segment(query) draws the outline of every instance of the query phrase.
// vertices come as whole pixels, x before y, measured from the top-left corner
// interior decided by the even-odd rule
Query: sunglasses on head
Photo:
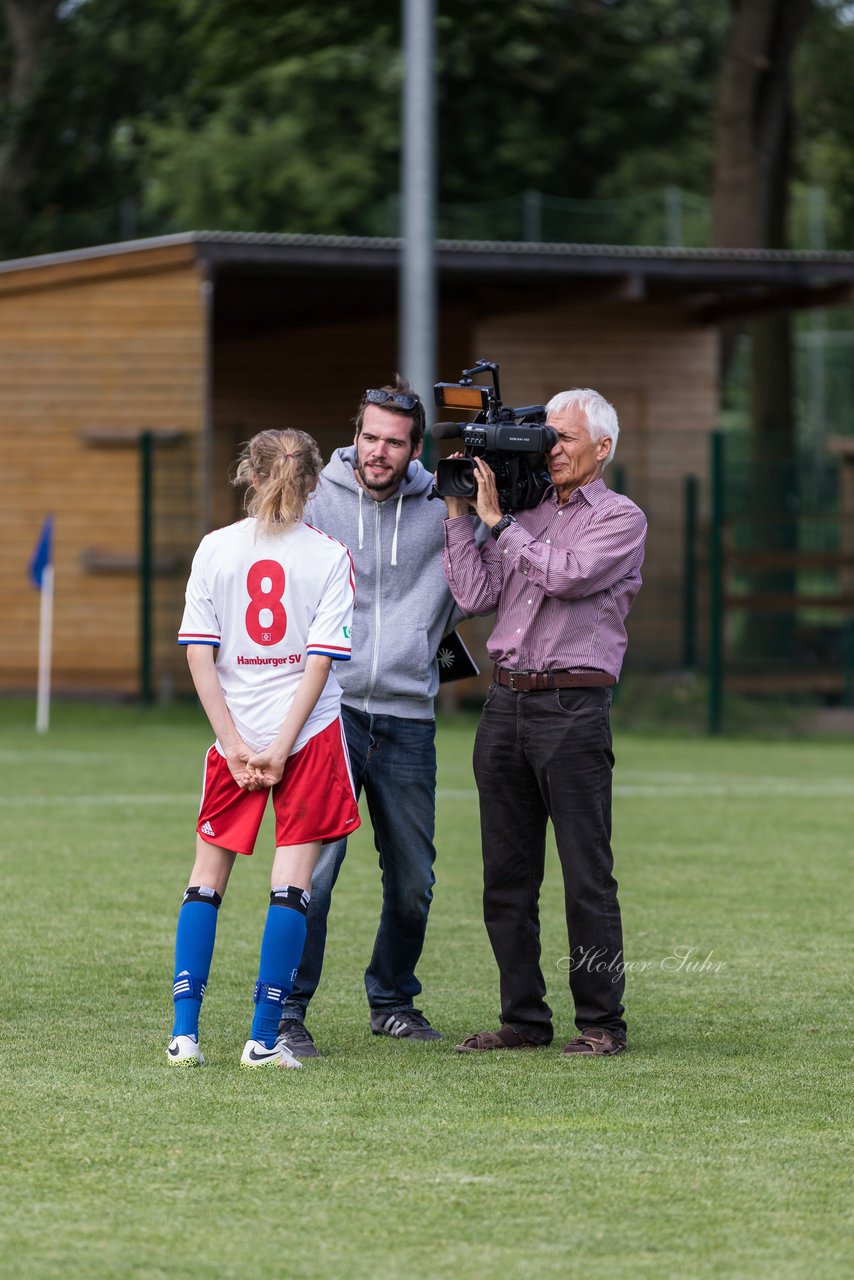
[[[365,403],[380,405],[385,404],[389,401],[405,411],[413,411],[419,403],[419,398],[414,395],[378,389],[367,389],[364,394]]]

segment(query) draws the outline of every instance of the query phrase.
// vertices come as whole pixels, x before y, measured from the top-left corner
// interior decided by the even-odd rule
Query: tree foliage
[[[0,0],[0,251],[35,252],[141,233],[196,228],[355,233],[387,233],[398,186],[400,97],[403,74],[399,5],[385,0],[257,1],[222,0]],[[438,0],[439,196],[443,202],[480,201],[533,188],[562,197],[627,196],[670,183],[700,192],[711,191],[717,78],[731,10],[718,0],[517,0],[512,4],[485,4],[480,0]],[[797,162],[805,181],[825,181],[838,197],[845,225],[854,229],[854,178],[847,160],[854,131],[850,56],[853,31],[841,0],[828,0],[799,56]],[[23,59],[13,21],[23,11],[39,15],[36,61]]]
[[[802,39],[795,62],[794,83],[794,109],[798,127],[795,137],[795,175],[804,184],[824,191],[826,234],[831,244],[849,247],[854,241],[854,116],[854,5],[845,0],[828,0],[817,4],[813,18]],[[818,227],[811,238],[822,235]]]
[[[122,202],[137,197],[144,184],[144,169],[136,140],[140,123],[172,96],[182,92],[192,73],[193,51],[188,37],[192,24],[186,6],[171,0],[86,0],[76,5],[67,2],[53,6],[52,20],[42,28],[37,70],[20,93],[13,130],[3,129],[14,182],[0,182],[0,224],[6,253],[38,252],[116,237]],[[4,122],[8,121],[9,85],[19,71],[7,21],[0,30],[0,60]],[[37,164],[28,163],[29,155],[37,155]]]

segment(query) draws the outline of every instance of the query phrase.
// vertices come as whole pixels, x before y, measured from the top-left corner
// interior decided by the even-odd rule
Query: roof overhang
[[[531,285],[563,294],[578,283],[578,297],[666,301],[684,308],[696,321],[709,323],[783,309],[838,305],[854,299],[854,253],[739,249],[700,249],[443,240],[436,243],[437,268],[441,287],[516,289]],[[173,269],[194,262],[215,279],[251,276],[357,280],[391,284],[396,280],[403,248],[401,239],[199,231],[94,247],[0,263],[0,292],[39,287],[94,275]]]

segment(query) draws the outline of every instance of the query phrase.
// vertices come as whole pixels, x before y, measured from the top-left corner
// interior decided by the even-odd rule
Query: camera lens
[[[440,494],[446,497],[470,498],[476,494],[476,482],[474,478],[474,464],[471,458],[460,458],[456,459],[442,459],[437,466],[437,487]]]

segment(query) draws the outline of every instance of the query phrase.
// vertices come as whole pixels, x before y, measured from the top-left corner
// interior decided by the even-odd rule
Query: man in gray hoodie
[[[428,501],[434,478],[420,463],[425,419],[423,404],[410,386],[397,375],[394,384],[365,392],[357,414],[354,446],[336,449],[306,510],[306,521],[349,546],[355,564],[356,594],[351,661],[335,670],[343,690],[342,713],[357,795],[365,791],[382,875],[383,899],[379,926],[365,980],[373,1034],[420,1040],[442,1038],[413,1003],[422,988],[414,972],[423,948],[433,882],[436,770],[434,703],[439,681],[436,655],[442,638],[460,617],[442,572],[445,504]],[[305,946],[295,985],[284,1007],[279,1036],[295,1056],[314,1057],[319,1053],[305,1024],[306,1010],[321,977],[331,894],[347,849],[347,839],[323,847],[313,876]]]

